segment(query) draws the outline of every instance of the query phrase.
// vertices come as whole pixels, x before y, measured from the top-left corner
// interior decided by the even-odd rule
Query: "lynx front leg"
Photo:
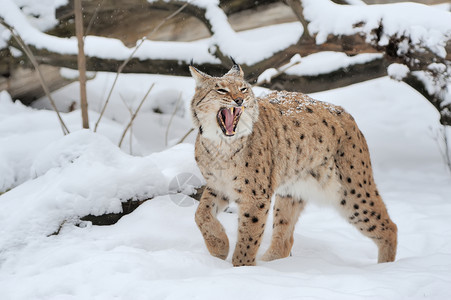
[[[195,220],[204,238],[207,247],[211,255],[222,259],[226,259],[229,251],[229,242],[227,236],[223,227],[217,219],[216,216],[228,203],[227,198],[220,198],[217,192],[212,189],[207,187],[203,193],[195,215]]]
[[[294,241],[293,236],[294,228],[301,212],[306,204],[300,199],[296,199],[290,196],[284,196],[276,195],[276,199],[274,207],[274,212],[273,231],[271,244],[269,248],[263,256],[261,260],[268,261],[283,258],[289,256]]]
[[[232,262],[234,266],[248,266],[255,265],[256,254],[257,254],[261,241],[265,227],[265,224],[270,206],[270,197],[263,199],[251,199],[248,201],[239,204],[238,235],[237,244],[233,256]]]

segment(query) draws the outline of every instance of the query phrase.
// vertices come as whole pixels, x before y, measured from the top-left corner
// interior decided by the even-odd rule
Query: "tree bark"
[[[261,86],[276,90],[299,91],[306,93],[313,93],[338,88],[365,81],[382,77],[387,75],[387,69],[388,64],[383,58],[370,61],[364,64],[357,64],[344,68],[342,68],[326,74],[321,74],[314,76],[304,76],[290,75],[283,73],[279,76],[273,78],[269,84],[266,83]]]
[[[41,97],[45,96],[45,93],[40,83],[36,78],[38,76],[36,71],[30,68],[26,68],[16,65],[17,67],[8,70],[8,75],[4,77],[0,77],[0,90],[7,90],[14,100],[19,99],[24,105],[29,105]],[[41,64],[40,67],[42,73],[48,83],[48,87],[50,91],[53,91],[63,87],[73,82],[75,80],[70,80],[62,77],[60,74],[60,69],[57,67]]]

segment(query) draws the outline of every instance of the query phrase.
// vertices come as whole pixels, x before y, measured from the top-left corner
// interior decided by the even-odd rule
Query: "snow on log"
[[[327,0],[303,0],[303,11],[305,19],[309,22],[308,31],[314,35],[317,44],[326,43],[331,36],[361,35],[371,45],[376,49],[384,53],[384,58],[391,63],[398,63],[389,68],[388,72],[397,80],[401,79],[413,87],[437,108],[441,117],[440,122],[445,125],[451,125],[451,72],[451,12],[420,4],[412,3],[400,3],[377,5],[339,5]],[[407,67],[402,70],[403,77],[400,73],[399,63]],[[408,72],[417,72],[407,77]],[[436,66],[441,66],[438,72]]]
[[[328,0],[303,0],[305,18],[309,21],[308,31],[316,36],[316,40],[318,44],[324,43],[329,35],[335,36],[361,34],[367,38],[367,42],[376,44],[381,47],[388,46],[391,39],[399,39],[404,41],[399,50],[401,55],[412,49],[426,48],[441,58],[446,57],[446,44],[451,35],[451,13],[425,5],[413,3],[399,3],[391,4],[359,6],[351,5],[338,5]]]

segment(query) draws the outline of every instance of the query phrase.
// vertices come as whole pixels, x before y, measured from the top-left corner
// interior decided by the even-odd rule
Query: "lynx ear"
[[[244,73],[241,67],[231,58],[234,65],[232,67],[224,76],[238,76],[242,78],[244,78]]]
[[[193,66],[189,66],[189,68],[190,72],[196,83],[197,88],[198,87],[202,85],[207,79],[211,78],[211,76],[207,74],[200,71],[194,67]]]

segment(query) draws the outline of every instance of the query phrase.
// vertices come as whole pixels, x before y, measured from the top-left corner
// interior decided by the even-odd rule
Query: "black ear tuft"
[[[237,76],[244,77],[244,74],[241,68],[233,58],[234,57],[230,56],[231,62],[232,60],[233,66],[231,68],[224,76],[230,75],[233,76]]]
[[[190,65],[190,66],[194,66],[193,58],[192,60],[191,58]]]
[[[212,78],[211,76],[207,74],[202,72],[197,69],[192,65],[190,65],[189,68],[189,70],[192,76],[195,80],[196,84],[197,87],[201,86],[204,82],[206,80]]]
[[[232,56],[230,56],[231,62],[232,60],[233,65],[238,65],[235,60],[234,60]]]

